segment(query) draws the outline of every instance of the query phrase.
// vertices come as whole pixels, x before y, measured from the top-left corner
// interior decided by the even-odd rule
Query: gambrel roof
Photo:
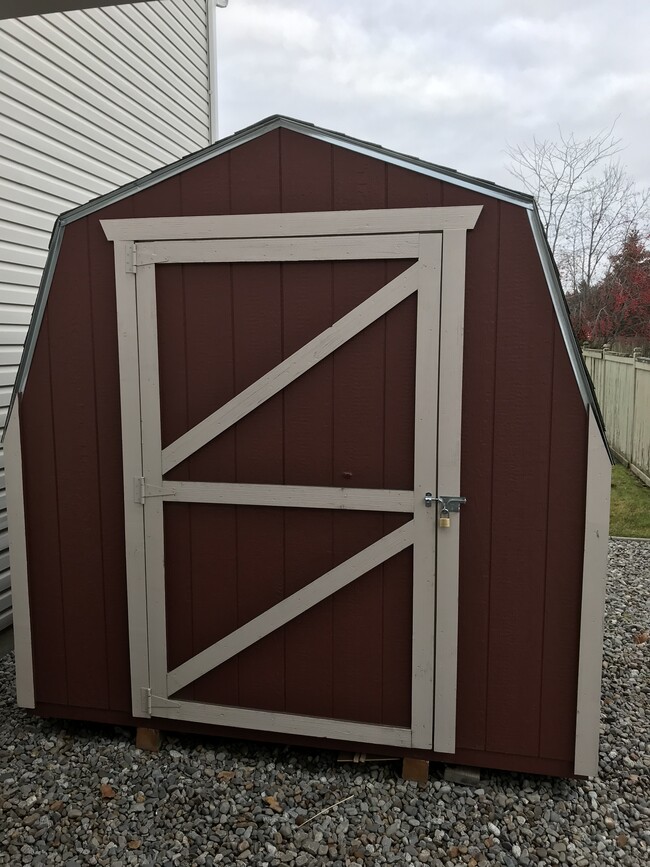
[[[585,407],[591,406],[606,444],[603,420],[592,384],[571,326],[569,314],[558,271],[545,234],[534,197],[467,174],[391,150],[374,143],[365,141],[306,122],[280,115],[273,115],[239,131],[177,161],[62,214],[55,223],[48,253],[8,413],[9,418],[16,395],[23,392],[48,296],[65,227],[70,223],[147,188],[276,129],[282,128],[386,162],[526,209],[538,253],[555,312]]]

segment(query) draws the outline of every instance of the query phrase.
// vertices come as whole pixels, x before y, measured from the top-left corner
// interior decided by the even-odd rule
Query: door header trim
[[[297,237],[327,235],[405,233],[473,229],[482,210],[482,205],[469,206],[309,212],[189,217],[168,217],[101,220],[101,224],[108,241],[153,241],[189,239]]]

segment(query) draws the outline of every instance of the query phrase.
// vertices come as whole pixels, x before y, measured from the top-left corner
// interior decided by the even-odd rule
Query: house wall
[[[3,427],[17,369],[48,246],[52,226],[57,215],[210,143],[207,13],[206,0],[168,0],[0,21],[0,433]],[[4,485],[4,458],[0,452],[0,629],[11,621],[9,560]]]
[[[469,500],[461,515],[458,711],[456,761],[480,766],[565,775],[573,772],[585,505],[587,416],[555,316],[525,209],[285,130],[276,130],[67,226],[21,407],[28,556],[37,711],[43,714],[129,724],[131,720],[126,605],[119,388],[112,248],[98,225],[102,218],[481,204],[484,208],[475,229],[468,233],[463,391],[462,493]],[[160,728],[181,726],[161,720]]]

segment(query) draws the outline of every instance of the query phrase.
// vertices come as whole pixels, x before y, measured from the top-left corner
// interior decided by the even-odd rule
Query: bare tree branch
[[[650,207],[650,191],[637,191],[634,183],[614,156],[621,151],[621,140],[614,135],[615,124],[582,141],[558,128],[558,140],[540,140],[533,138],[532,144],[509,147],[507,153],[511,161],[509,170],[536,199],[550,246],[558,264],[567,291],[587,291],[604,272],[610,255],[619,247],[634,225],[644,227],[648,222]]]

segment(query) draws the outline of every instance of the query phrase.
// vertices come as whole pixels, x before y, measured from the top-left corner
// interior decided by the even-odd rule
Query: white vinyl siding
[[[4,425],[9,401],[54,222],[57,215],[210,144],[210,108],[207,13],[207,0],[155,0],[147,2],[0,21],[0,433]],[[4,487],[4,458],[0,447],[0,630],[11,621],[11,604]]]

